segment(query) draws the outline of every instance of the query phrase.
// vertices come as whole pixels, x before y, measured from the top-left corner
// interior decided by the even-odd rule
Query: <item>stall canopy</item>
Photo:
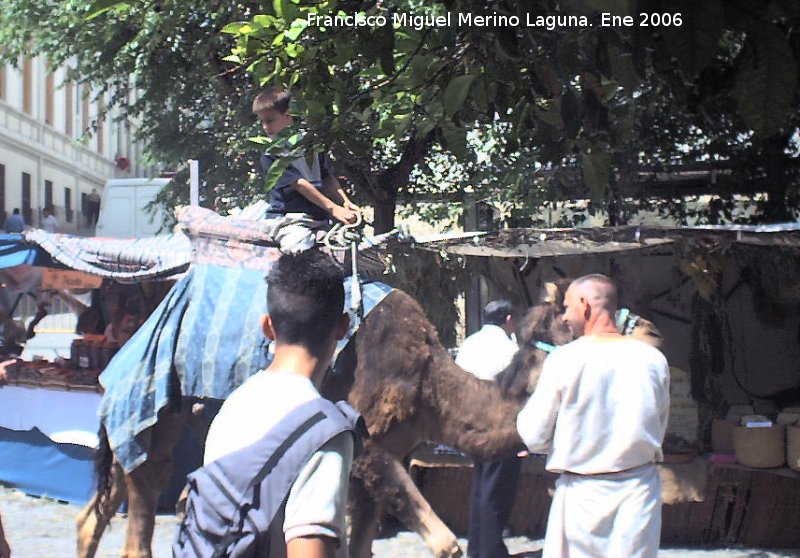
[[[768,225],[711,225],[687,227],[641,226],[553,229],[509,229],[477,234],[473,237],[426,243],[421,248],[438,252],[443,251],[457,255],[508,258],[536,258],[556,256],[620,252],[649,249],[669,245],[681,240],[709,239],[717,243],[738,243],[758,245],[774,245],[800,247],[800,222]]]
[[[163,279],[176,276],[187,270],[191,257],[191,243],[185,234],[174,234],[165,236],[137,239],[88,238],[48,233],[42,230],[35,229],[22,234],[0,234],[0,269],[28,265],[75,270],[124,282],[151,279]]]

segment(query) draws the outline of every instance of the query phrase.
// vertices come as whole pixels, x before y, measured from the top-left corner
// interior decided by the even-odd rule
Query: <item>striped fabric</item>
[[[222,399],[251,375],[269,364],[271,357],[267,340],[259,328],[258,317],[267,311],[265,271],[196,264],[172,289],[158,308],[107,366],[100,379],[105,391],[99,412],[101,421],[106,428],[111,446],[124,469],[129,472],[146,460],[149,448],[149,437],[137,435],[156,422],[158,413],[173,397],[192,396]],[[379,281],[364,284],[362,290],[365,315],[379,303],[392,289]],[[360,323],[358,316],[351,316],[350,338]],[[348,308],[350,297],[350,280],[345,285]],[[342,350],[347,341],[342,340],[337,350]]]
[[[136,239],[123,239],[88,237],[75,237],[63,234],[52,234],[39,229],[33,229],[24,233],[24,241],[29,245],[38,246],[39,250],[47,253],[53,263],[72,269],[125,282],[172,277],[186,271],[191,259],[192,248],[190,240],[182,234]]]

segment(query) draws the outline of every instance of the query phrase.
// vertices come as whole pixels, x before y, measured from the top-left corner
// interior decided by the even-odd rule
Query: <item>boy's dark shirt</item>
[[[313,203],[291,187],[298,179],[303,178],[312,184],[316,189],[321,191],[323,179],[332,174],[330,160],[319,152],[316,156],[316,164],[312,165],[310,174],[303,171],[303,158],[298,159],[285,169],[279,180],[270,193],[270,213],[284,214],[289,213],[307,213],[316,219],[325,220],[330,217],[327,212]],[[269,172],[269,168],[280,158],[264,153],[261,158],[261,167],[265,174]],[[314,172],[318,166],[318,173]]]

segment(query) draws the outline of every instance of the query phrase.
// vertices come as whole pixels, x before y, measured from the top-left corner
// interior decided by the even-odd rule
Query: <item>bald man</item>
[[[517,417],[517,430],[530,451],[548,454],[546,469],[560,474],[549,515],[543,558],[656,558],[658,550],[661,522],[661,491],[655,463],[663,459],[661,446],[666,429],[669,405],[669,374],[666,359],[658,350],[640,341],[622,335],[616,330],[617,288],[607,276],[597,274],[581,277],[572,283],[566,293],[564,320],[575,337],[574,341],[558,348],[546,359],[537,388]]]

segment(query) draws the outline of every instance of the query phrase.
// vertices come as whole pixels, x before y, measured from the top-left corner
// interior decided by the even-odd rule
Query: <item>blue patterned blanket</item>
[[[178,281],[155,311],[108,365],[99,379],[105,390],[99,413],[108,435],[110,445],[126,472],[130,472],[147,459],[150,438],[141,434],[156,422],[158,413],[173,398],[181,395],[222,399],[254,373],[268,365],[271,360],[267,340],[259,328],[258,317],[267,311],[265,272],[260,270],[194,264],[182,279]],[[379,281],[363,284],[363,305],[365,315],[393,289]],[[339,344],[338,351],[342,349],[360,324],[359,316],[351,316],[350,335]],[[345,281],[347,308],[350,304],[350,278]]]

